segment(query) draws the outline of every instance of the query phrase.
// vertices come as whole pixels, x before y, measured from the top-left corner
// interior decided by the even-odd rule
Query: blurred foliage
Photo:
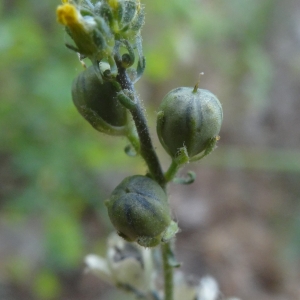
[[[29,219],[35,220],[37,227],[41,227],[41,240],[37,252],[40,257],[28,264],[43,264],[39,269],[33,269],[30,265],[20,270],[22,265],[17,257],[11,257],[11,265],[6,267],[11,277],[20,273],[24,283],[34,282],[33,291],[39,299],[57,299],[60,292],[59,280],[56,276],[60,272],[76,269],[82,263],[88,243],[80,220],[89,213],[98,215],[105,235],[107,225],[103,202],[108,192],[99,182],[99,172],[113,173],[123,169],[130,169],[131,160],[124,154],[125,141],[111,139],[98,134],[80,116],[72,104],[70,91],[72,80],[82,68],[76,56],[64,47],[64,31],[55,21],[55,8],[59,2],[51,1],[44,2],[36,1],[5,1],[1,3],[0,40],[1,69],[0,76],[0,138],[1,142],[0,157],[1,164],[6,166],[1,177],[9,178],[8,186],[1,185],[0,192],[1,215],[8,226],[26,226]]]
[[[80,269],[84,255],[96,248],[100,239],[105,236],[110,227],[104,208],[103,201],[110,191],[102,177],[108,182],[118,173],[143,172],[144,166],[140,159],[134,167],[131,159],[125,156],[123,149],[126,144],[125,140],[106,137],[98,133],[80,117],[72,103],[70,90],[72,81],[82,68],[75,54],[64,48],[65,32],[55,21],[55,9],[60,1],[39,1],[35,0],[21,1],[4,0],[0,2],[0,165],[0,224],[15,229],[26,227],[31,221],[39,240],[36,257],[29,262],[22,251],[11,253],[5,263],[4,275],[15,284],[25,287],[38,299],[59,299],[63,289],[60,279],[63,274]],[[232,144],[209,159],[204,163],[218,167],[300,173],[299,151],[283,144],[284,151],[271,151],[264,146],[271,146],[273,141],[266,138],[268,131],[262,132],[255,149],[244,147],[256,141],[250,136],[235,133],[246,126],[252,115],[260,115],[269,109],[271,88],[274,83],[274,64],[264,44],[272,23],[270,19],[276,7],[276,1],[268,0],[223,0],[208,1],[192,0],[188,1],[172,0],[167,3],[157,0],[145,0],[147,15],[143,36],[147,68],[143,80],[154,88],[148,95],[152,101],[149,106],[157,107],[159,100],[169,89],[179,85],[193,85],[197,79],[198,73],[203,71],[207,74],[203,80],[203,85],[222,96],[225,119],[223,132],[225,144]],[[87,235],[85,219],[95,216],[99,227],[96,240]],[[293,243],[293,249],[300,249],[299,243]],[[291,226],[295,232],[300,226]]]
[[[58,299],[56,298],[60,295],[61,289],[61,285],[56,275],[46,270],[43,270],[43,271],[39,273],[36,279],[35,283],[33,287],[34,292],[38,299]]]

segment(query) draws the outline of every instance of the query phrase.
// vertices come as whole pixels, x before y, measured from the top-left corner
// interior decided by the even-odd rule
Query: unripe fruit
[[[126,110],[119,102],[117,98],[117,92],[111,82],[107,81],[101,83],[95,71],[95,67],[91,66],[79,74],[77,78],[73,81],[72,90],[72,98],[75,105],[80,114],[97,130],[109,134],[118,135],[118,128],[125,126],[127,123],[127,114]]]
[[[223,117],[222,107],[217,97],[207,90],[200,89],[196,88],[184,87],[180,87],[169,92],[163,99],[159,109],[157,124],[157,132],[161,143],[167,152],[174,158],[178,155],[179,149],[185,147],[187,154],[191,158],[208,149],[211,145],[212,141],[216,139],[220,130]]]
[[[166,194],[162,188],[153,180],[145,176],[137,175],[125,178],[115,189],[110,197],[106,202],[109,216],[112,223],[118,232],[118,234],[128,241],[137,241],[141,246],[152,247],[160,243],[164,233],[170,224],[171,220],[170,212]]]

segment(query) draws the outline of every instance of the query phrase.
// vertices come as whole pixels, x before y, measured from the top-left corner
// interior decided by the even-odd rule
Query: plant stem
[[[152,142],[143,109],[140,102],[139,98],[136,93],[133,85],[126,72],[126,69],[119,65],[118,66],[118,74],[117,79],[121,86],[123,90],[125,89],[133,92],[135,105],[130,111],[134,120],[140,141],[140,152],[147,164],[149,171],[153,178],[155,180],[165,189],[165,180],[163,172],[159,161],[154,148]]]
[[[148,127],[146,118],[140,100],[135,91],[133,84],[126,73],[126,69],[122,67],[118,62],[118,73],[117,80],[121,86],[123,90],[128,90],[132,92],[134,96],[135,105],[129,109],[131,113],[136,126],[137,131],[140,141],[140,153],[144,159],[147,164],[150,173],[155,181],[159,183],[161,187],[165,190],[167,181],[166,181],[160,162],[158,158],[155,150],[153,146]],[[173,300],[173,267],[170,263],[170,258],[173,254],[170,242],[161,244],[161,250],[163,262],[164,276],[165,296],[165,300]],[[174,177],[175,173],[172,176]]]
[[[173,267],[170,263],[170,256],[172,255],[171,244],[170,242],[166,243],[163,243],[161,246],[162,256],[163,260],[164,278],[164,299],[167,300],[173,300]]]
[[[133,127],[134,126],[130,126],[127,131],[126,135],[128,139],[133,147],[137,154],[140,153],[140,141],[137,135],[137,133]]]
[[[180,165],[173,159],[171,164],[169,168],[165,173],[165,178],[166,182],[168,182],[172,180],[178,171],[181,166],[182,165]]]

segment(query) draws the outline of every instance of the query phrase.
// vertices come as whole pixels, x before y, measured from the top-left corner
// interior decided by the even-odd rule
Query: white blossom
[[[212,277],[210,276],[206,276],[202,278],[201,277],[197,290],[197,300],[217,300],[217,299],[219,295],[219,289],[217,281]]]
[[[153,268],[153,264],[151,250],[142,247],[134,243],[127,242],[116,234],[112,234],[108,239],[108,246],[107,253],[105,258],[92,254],[87,255],[85,259],[86,266],[86,272],[91,272],[93,273],[102,279],[112,284],[128,286],[141,292],[149,292],[153,287],[153,281],[155,274]]]

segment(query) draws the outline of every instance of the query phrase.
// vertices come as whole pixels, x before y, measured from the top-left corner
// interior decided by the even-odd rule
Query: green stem
[[[126,73],[126,69],[122,67],[120,63],[117,63],[118,67],[118,73],[117,80],[121,86],[123,90],[128,90],[132,92],[134,96],[134,101],[135,105],[129,105],[128,108],[131,113],[136,127],[140,142],[140,153],[144,159],[147,164],[150,173],[155,181],[159,183],[163,189],[166,189],[166,182],[165,177],[158,158],[155,150],[153,146],[145,115],[144,110],[141,105],[140,100],[135,91],[133,84]],[[163,263],[164,274],[165,296],[165,300],[173,300],[173,267],[170,262],[170,257],[173,255],[170,242],[161,244],[161,248]]]
[[[134,126],[130,126],[127,131],[126,134],[127,137],[134,149],[137,154],[141,153],[140,152],[140,141],[137,135],[137,133],[133,127]]]
[[[126,69],[119,65],[118,66],[119,71],[117,79],[123,90],[126,89],[133,92],[135,105],[130,109],[132,116],[136,126],[137,131],[140,141],[140,152],[142,156],[147,164],[149,171],[155,181],[156,180],[164,189],[166,183],[162,169],[151,140],[146,118],[145,119],[144,111],[142,107],[139,99],[135,91],[134,87],[127,74]]]
[[[172,158],[172,162],[169,168],[165,174],[165,178],[166,182],[168,182],[172,180],[175,176],[179,169],[185,164],[189,162],[189,157],[187,151],[185,147],[181,147],[183,148],[180,148],[176,157],[174,158]]]
[[[173,159],[171,164],[169,168],[165,173],[165,178],[166,182],[170,182],[175,176],[179,169],[180,169],[181,165],[180,165],[176,162],[177,161]]]
[[[170,258],[173,254],[172,255],[171,243],[169,242],[167,243],[163,243],[161,246],[162,256],[163,260],[164,278],[164,300],[173,300],[173,292],[174,294],[173,287],[173,267],[170,263]]]

